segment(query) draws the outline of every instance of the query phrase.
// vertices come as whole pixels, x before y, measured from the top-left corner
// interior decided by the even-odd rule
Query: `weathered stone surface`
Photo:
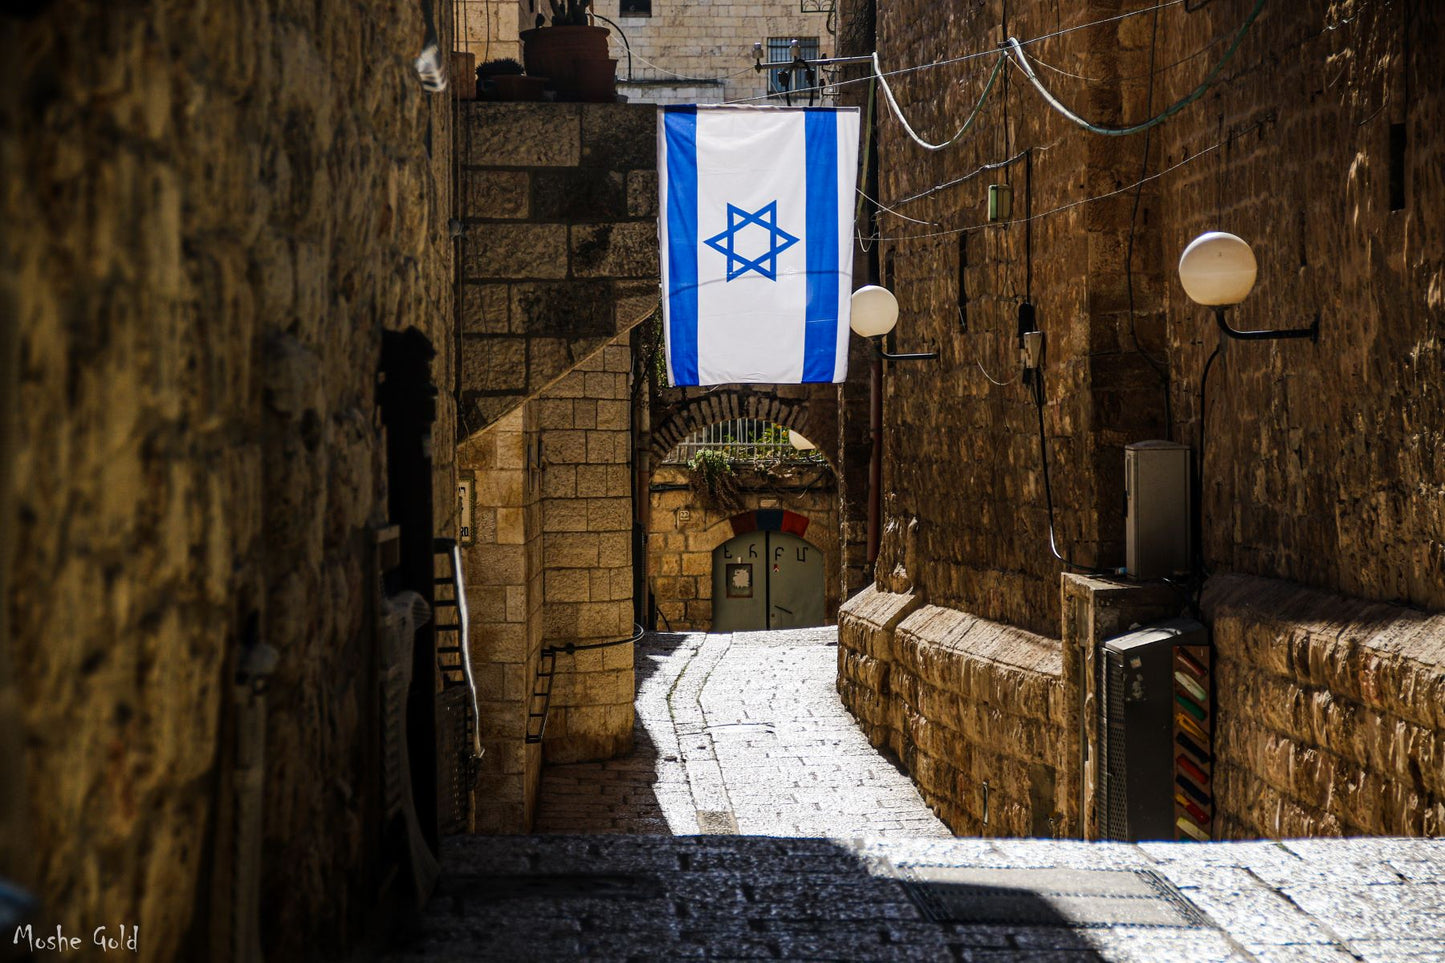
[[[1445,827],[1445,615],[1426,615],[1404,608],[1331,596],[1283,582],[1240,576],[1218,576],[1207,582],[1202,606],[1211,623],[1216,651],[1217,726],[1215,736],[1217,805],[1225,835],[1232,837],[1353,834],[1438,835]]]
[[[5,865],[42,899],[45,917],[70,931],[138,924],[144,960],[195,960],[227,956],[236,840],[233,788],[235,720],[231,683],[242,644],[263,641],[279,653],[269,686],[259,854],[264,898],[266,958],[306,958],[304,947],[343,947],[370,906],[380,853],[374,736],[377,729],[365,530],[386,519],[384,445],[376,424],[376,378],[382,331],[417,327],[433,342],[435,380],[447,387],[452,377],[451,103],[423,93],[413,67],[421,32],[418,12],[385,5],[327,6],[281,0],[267,4],[34,4],[0,31],[0,148],[7,187],[0,201],[0,325],[18,336],[19,371],[0,371],[19,421],[6,443],[5,551],[15,562],[6,598],[25,749],[4,766],[25,771],[33,870]],[[435,448],[437,535],[455,534],[450,446]],[[437,438],[455,435],[450,392],[438,396]]]
[[[548,167],[569,167],[578,165],[581,154],[581,105],[509,103],[478,103],[463,105],[463,124],[469,136],[462,158],[464,164],[477,166]]]
[[[931,806],[955,832],[979,835],[1053,835],[1061,833],[1077,807],[1073,799],[1058,794],[1059,781],[1074,761],[1066,755],[1066,721],[1061,650],[1056,641],[950,609],[920,604],[922,600],[869,587],[842,606],[839,622],[839,692],[875,745],[886,745],[899,756]]]
[[[657,303],[658,264],[655,213],[635,196],[640,185],[655,181],[655,142],[649,126],[645,151],[626,140],[654,120],[651,108],[593,104],[487,104],[472,104],[463,115],[473,138],[472,151],[461,159],[468,189],[462,196],[462,214],[467,226],[463,244],[463,277],[467,291],[463,306],[464,331],[509,338],[514,345],[498,355],[510,368],[506,375],[485,366],[463,366],[461,422],[465,433],[474,432],[558,382],[570,370],[651,314]],[[616,143],[593,145],[583,158],[579,140],[584,122],[594,138],[610,137]]]

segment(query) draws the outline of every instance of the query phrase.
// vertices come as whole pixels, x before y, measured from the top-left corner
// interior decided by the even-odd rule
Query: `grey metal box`
[[[1191,450],[1188,446],[1161,440],[1136,442],[1125,447],[1126,571],[1134,578],[1156,578],[1189,573],[1192,560],[1191,527]]]
[[[1100,661],[1102,721],[1098,803],[1101,834],[1104,839],[1131,841],[1175,839],[1176,749],[1173,717],[1176,705],[1174,679],[1176,646],[1208,646],[1208,633],[1202,625],[1189,619],[1172,619],[1103,642]]]

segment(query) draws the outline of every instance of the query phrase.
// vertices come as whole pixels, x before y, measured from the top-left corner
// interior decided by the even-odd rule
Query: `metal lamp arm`
[[[877,354],[886,361],[920,361],[937,359],[938,355],[937,351],[906,353],[890,353],[882,347],[882,336],[877,336],[872,339]]]
[[[1241,340],[1260,340],[1307,339],[1318,343],[1321,316],[1317,313],[1311,325],[1307,327],[1275,330],[1257,330],[1241,331],[1230,326],[1226,319],[1226,306],[1215,306],[1214,310],[1217,323],[1221,333],[1231,338]]]

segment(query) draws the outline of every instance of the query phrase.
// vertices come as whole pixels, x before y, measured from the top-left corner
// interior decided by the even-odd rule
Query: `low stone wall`
[[[1073,816],[1073,800],[1056,791],[1059,770],[1065,763],[1065,711],[1060,644],[1054,640],[952,609],[920,604],[918,598],[868,587],[840,610],[839,691],[873,742],[896,753],[930,805],[955,833],[983,836],[1049,836]]]
[[[1429,615],[1400,607],[1333,596],[1279,581],[1227,574],[1206,583],[1202,609],[1212,627],[1216,656],[1217,727],[1215,740],[1216,838],[1377,834],[1438,836],[1445,832],[1445,614]]]

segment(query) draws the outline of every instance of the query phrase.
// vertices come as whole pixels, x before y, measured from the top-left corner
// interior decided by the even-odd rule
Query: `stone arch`
[[[733,386],[717,389],[668,389],[665,394],[673,397],[655,400],[650,442],[651,456],[658,462],[690,433],[721,422],[737,419],[753,419],[774,422],[796,430],[817,445],[831,466],[837,465],[837,414],[836,385],[771,386],[764,388]]]

